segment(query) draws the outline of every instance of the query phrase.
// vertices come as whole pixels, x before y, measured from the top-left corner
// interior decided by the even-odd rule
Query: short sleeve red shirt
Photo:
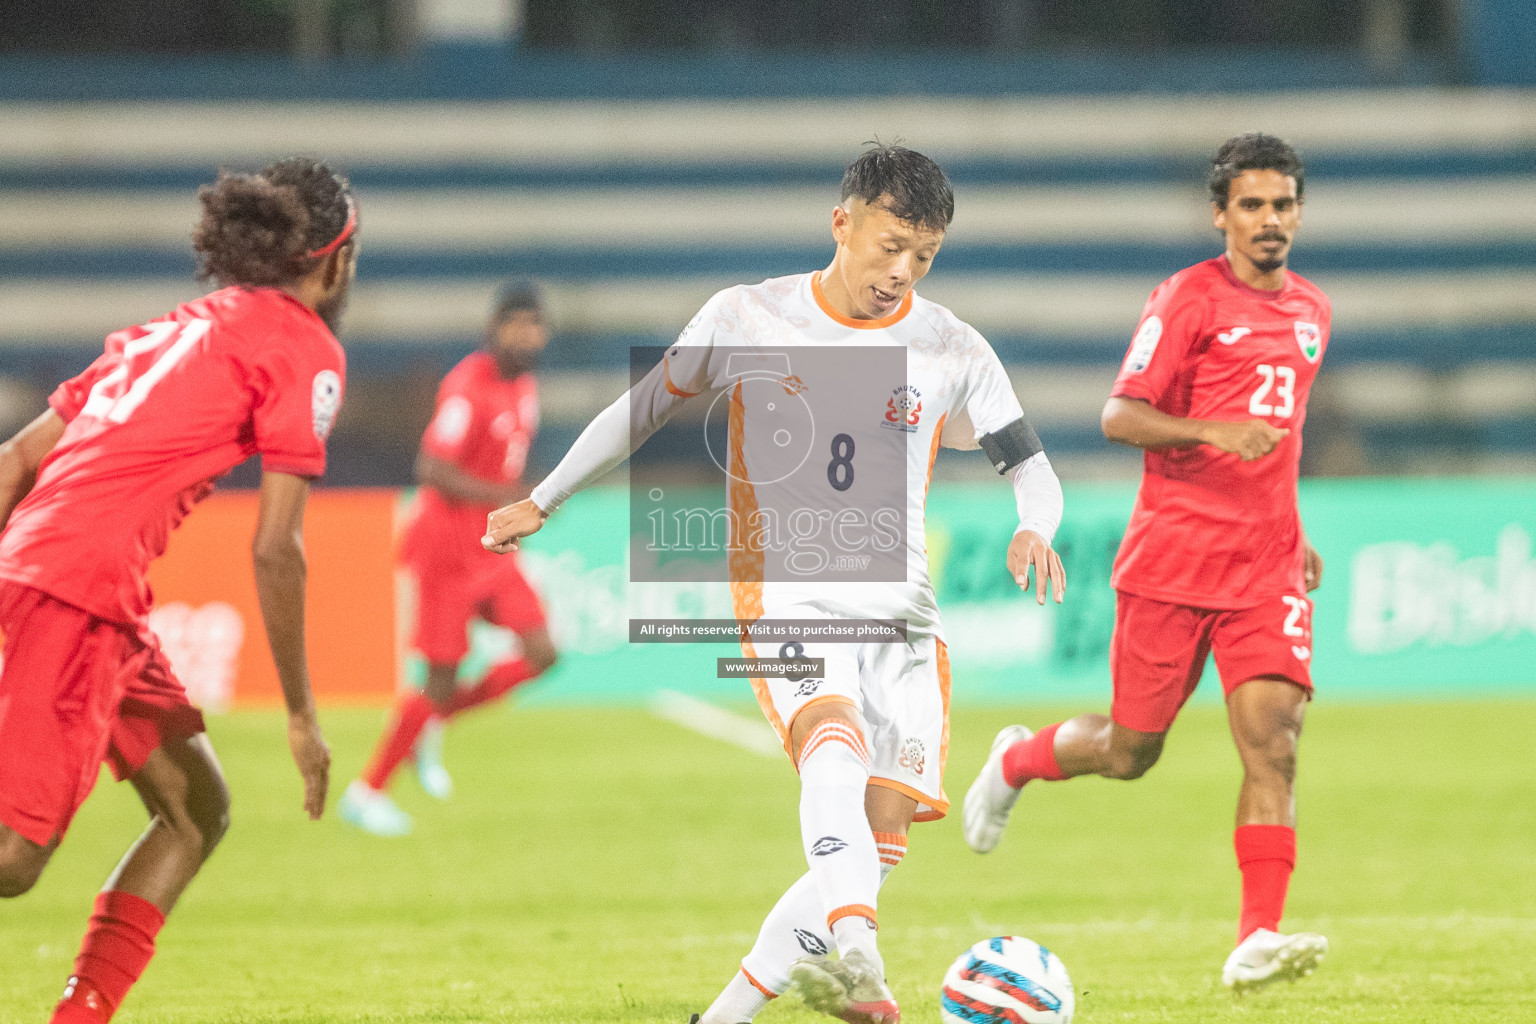
[[[153,600],[145,576],[150,562],[164,552],[170,533],[222,475],[257,452],[266,470],[313,478],[324,474],[325,442],[342,402],[345,368],[343,351],[327,326],[312,310],[277,289],[225,288],[181,306],[165,317],[109,335],[103,354],[79,376],[60,385],[48,402],[68,424],[57,446],[43,462],[33,489],[14,511],[0,539],[0,576],[35,588],[106,619],[132,623],[147,612]]]
[[[1302,593],[1303,538],[1297,505],[1297,485],[1307,398],[1329,340],[1331,304],[1320,288],[1290,271],[1278,292],[1255,289],[1238,280],[1224,256],[1192,266],[1168,279],[1152,292],[1113,389],[1114,396],[1143,400],[1172,416],[1238,422],[1258,417],[1290,432],[1270,455],[1250,462],[1207,445],[1145,452],[1142,484],[1111,578],[1116,589],[1167,602],[1212,609],[1250,608],[1283,593]]]
[[[484,351],[472,353],[451,370],[439,387],[435,412],[420,444],[423,454],[448,462],[470,476],[492,483],[510,485],[521,479],[540,418],[535,375],[526,372],[509,379],[502,377],[493,357]],[[452,501],[430,487],[423,489],[419,514],[454,522],[459,532],[475,543],[484,532],[486,517],[494,508]]]

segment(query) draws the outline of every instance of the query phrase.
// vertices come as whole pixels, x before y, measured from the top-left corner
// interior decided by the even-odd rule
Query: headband
[[[331,242],[320,248],[308,251],[303,255],[309,259],[317,259],[327,256],[336,250],[352,236],[357,223],[357,209],[352,197],[348,194],[346,200],[348,211],[348,217],[340,232]]]

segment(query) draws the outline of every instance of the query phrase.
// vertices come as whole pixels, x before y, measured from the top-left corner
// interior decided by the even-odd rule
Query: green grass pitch
[[[494,709],[457,725],[447,740],[460,791],[449,804],[434,804],[406,777],[396,788],[418,827],[407,840],[379,840],[345,828],[331,813],[318,825],[304,820],[278,714],[244,712],[212,720],[212,732],[234,789],[234,826],[161,935],[159,954],[117,1018],[123,1024],[199,1022],[492,1021],[680,1023],[707,1004],[734,969],[771,902],[803,869],[796,831],[796,780],[787,762],[750,755],[636,711]],[[1528,738],[1536,733],[1536,701],[1315,706],[1302,747],[1300,851],[1286,924],[1325,931],[1334,949],[1316,977],[1235,1001],[1216,979],[1234,935],[1238,879],[1229,838],[1238,767],[1218,707],[1194,706],[1175,728],[1163,763],[1137,784],[1088,780],[1030,787],[998,852],[982,859],[965,850],[956,818],[915,828],[909,856],[882,893],[882,949],[907,1022],[937,1022],[938,983],[949,961],[974,941],[1000,933],[1024,933],[1058,951],[1073,974],[1081,1022],[1536,1022],[1536,775]],[[43,1022],[67,974],[94,891],[144,820],[129,787],[101,784],[36,891],[0,906],[0,1024]],[[958,802],[997,728],[1015,718],[1037,726],[1055,718],[1050,709],[967,710],[959,687],[947,789]],[[337,790],[356,772],[383,718],[380,710],[340,710],[323,716],[335,751]],[[820,1020],[786,997],[759,1017],[766,1024]]]

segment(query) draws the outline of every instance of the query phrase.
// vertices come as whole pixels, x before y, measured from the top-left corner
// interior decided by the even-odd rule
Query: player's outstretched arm
[[[554,470],[532,491],[529,498],[498,509],[488,517],[487,531],[481,542],[486,549],[501,554],[516,549],[518,540],[538,530],[552,513],[572,495],[612,471],[674,414],[681,405],[699,393],[682,391],[669,380],[664,362],[605,409],[586,427]]]
[[[262,478],[257,525],[252,548],[256,587],[267,635],[288,712],[288,738],[291,751],[304,783],[304,809],[313,821],[323,814],[329,782],[330,752],[320,730],[308,672],[305,636],[305,591],[307,572],[302,533],[304,511],[309,491],[308,479],[284,473],[265,472]]]
[[[9,440],[0,445],[0,529],[8,522],[9,515],[31,490],[41,463],[57,444],[67,425],[65,420],[51,408],[28,424]]]
[[[1271,453],[1289,433],[1288,429],[1274,427],[1262,419],[1233,422],[1176,417],[1157,409],[1145,400],[1116,396],[1109,399],[1101,415],[1101,427],[1107,440],[1144,449],[1176,448],[1207,444],[1226,452],[1239,455],[1243,461],[1252,461]]]

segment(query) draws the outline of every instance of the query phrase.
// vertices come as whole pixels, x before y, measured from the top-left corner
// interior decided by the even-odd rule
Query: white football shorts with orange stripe
[[[917,821],[942,819],[949,805],[941,783],[948,745],[950,677],[947,649],[943,641],[931,635],[911,634],[907,643],[829,643],[783,644],[776,650],[760,650],[744,642],[743,656],[824,659],[824,672],[818,677],[753,679],[753,688],[765,715],[789,751],[789,735],[796,717],[808,708],[825,702],[841,702],[856,710],[870,759],[871,783],[900,791],[918,801]],[[772,617],[797,618],[793,611],[780,611]]]

